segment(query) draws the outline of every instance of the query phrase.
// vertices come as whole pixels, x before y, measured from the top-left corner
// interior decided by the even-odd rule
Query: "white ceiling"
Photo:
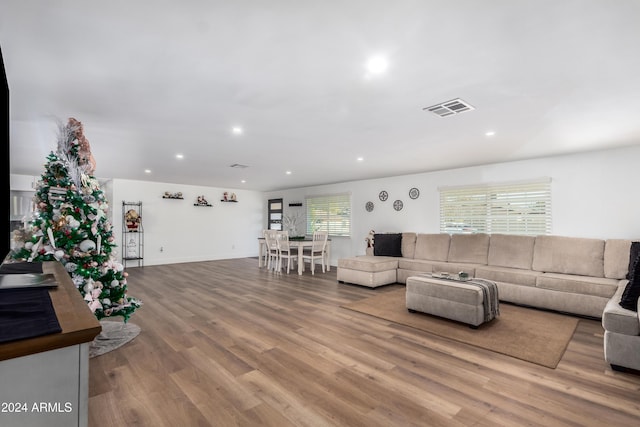
[[[0,7],[0,41],[9,82],[11,101],[11,173],[41,175],[47,153],[55,148],[55,121],[73,116],[82,121],[97,162],[96,176],[255,190],[271,190],[380,177],[640,144],[640,0],[418,0],[268,1],[144,0],[76,1],[2,0]],[[424,111],[424,107],[459,97],[477,109],[445,119]],[[366,77],[365,62],[374,54],[387,56],[390,69],[383,75]],[[244,135],[232,135],[231,126],[242,126]],[[248,165],[246,169],[230,169],[233,163]],[[175,153],[184,153],[184,160],[176,160]]]

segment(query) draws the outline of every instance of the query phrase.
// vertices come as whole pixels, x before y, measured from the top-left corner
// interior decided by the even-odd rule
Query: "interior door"
[[[283,199],[282,198],[278,199],[272,199],[268,200],[268,230],[282,230],[283,208]]]

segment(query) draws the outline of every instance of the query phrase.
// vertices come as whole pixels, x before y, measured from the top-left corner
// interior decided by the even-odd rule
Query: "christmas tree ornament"
[[[71,228],[75,230],[79,228],[81,223],[74,218],[70,216],[66,217],[68,218],[71,218],[70,220],[68,219],[69,225]]]
[[[47,234],[49,238],[50,245],[54,248],[56,247],[53,232],[51,228],[47,228]]]
[[[60,230],[64,228],[67,224],[67,220],[65,217],[61,217],[63,218],[58,219],[55,225],[56,230]]]
[[[66,189],[59,187],[50,187],[49,190],[49,198],[48,196],[49,201],[64,201],[66,198]]]
[[[89,240],[83,240],[79,245],[80,250],[83,252],[89,252],[96,248],[96,244],[93,241]]]

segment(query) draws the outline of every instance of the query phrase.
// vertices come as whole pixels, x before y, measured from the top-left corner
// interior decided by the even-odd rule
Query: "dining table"
[[[298,274],[301,276],[304,270],[303,251],[305,247],[311,248],[313,245],[313,240],[310,236],[303,239],[299,238],[289,238],[290,248],[298,248],[298,256],[297,260],[298,268]],[[267,252],[267,245],[264,237],[258,237],[259,251],[258,263],[259,268],[265,267],[265,255]],[[326,244],[326,254],[327,260],[326,271],[330,271],[331,241],[329,238]]]

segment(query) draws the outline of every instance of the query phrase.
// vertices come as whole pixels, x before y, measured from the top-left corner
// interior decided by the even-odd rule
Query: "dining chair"
[[[267,269],[277,269],[279,259],[277,242],[278,238],[278,232],[273,230],[265,230],[263,235],[265,239],[266,251],[266,263]]]
[[[285,259],[287,263],[286,267],[287,274],[289,274],[291,267],[292,263],[296,263],[298,256],[298,249],[291,246],[289,239],[288,233],[281,236],[277,241],[278,253],[278,271],[280,272],[283,267],[282,263]]]
[[[264,240],[264,252],[259,253],[259,257],[263,260],[261,260],[261,265],[266,266],[268,265],[269,255],[269,248],[267,240],[265,234],[270,231],[267,229],[263,229],[261,235]]]
[[[325,273],[328,262],[326,248],[328,237],[328,233],[323,231],[317,231],[313,233],[312,242],[312,246],[304,249],[302,257],[304,262],[309,262],[312,274],[313,276],[315,269],[315,265],[318,260],[321,262],[322,268],[322,272]]]

